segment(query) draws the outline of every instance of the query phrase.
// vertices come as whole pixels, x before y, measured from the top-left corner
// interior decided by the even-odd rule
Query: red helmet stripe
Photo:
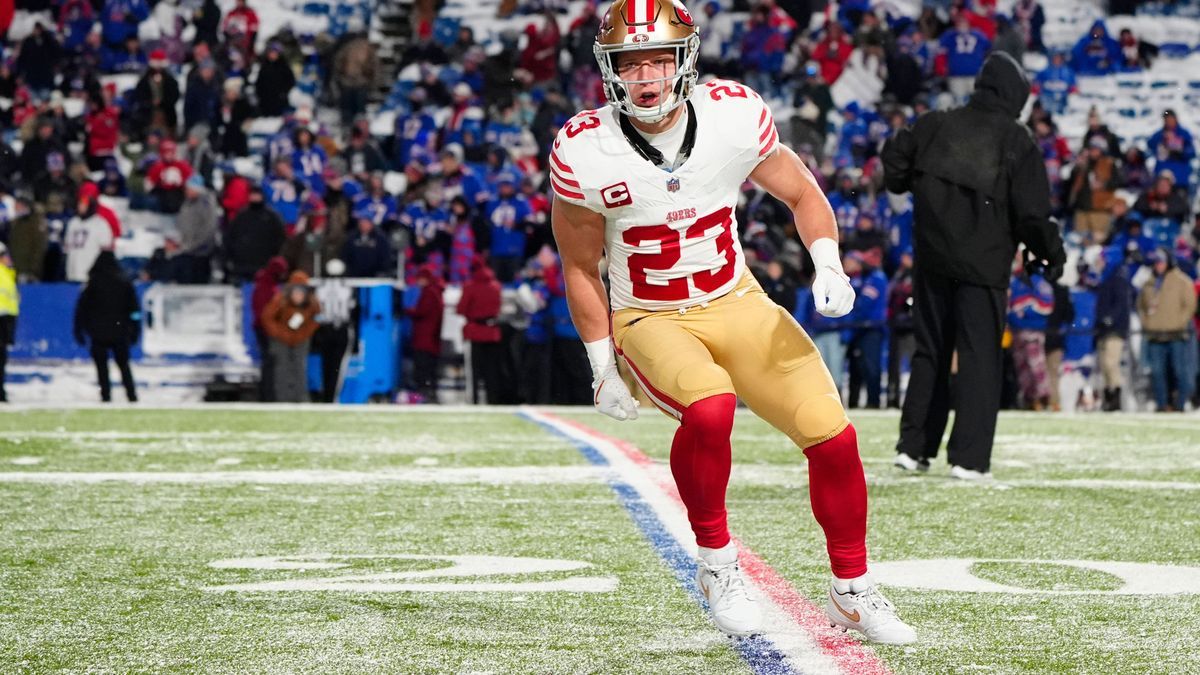
[[[637,16],[637,6],[638,0],[626,0],[625,11],[625,18],[626,24],[631,26],[635,24],[639,23]]]

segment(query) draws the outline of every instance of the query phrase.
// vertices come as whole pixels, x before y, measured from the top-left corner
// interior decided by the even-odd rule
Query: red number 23
[[[599,127],[601,123],[600,119],[595,116],[583,116],[574,118],[567,123],[565,129],[567,137],[573,139],[585,130],[593,129]]]
[[[648,283],[647,270],[663,271],[672,269],[681,259],[681,234],[687,239],[700,238],[715,225],[723,228],[715,240],[717,252],[725,257],[725,263],[718,269],[698,272],[691,275],[692,282],[701,291],[706,293],[714,291],[730,281],[734,276],[736,255],[732,230],[731,207],[724,207],[716,212],[700,218],[687,229],[684,235],[665,224],[630,228],[623,233],[623,239],[626,244],[638,246],[644,243],[659,243],[659,253],[635,253],[630,255],[628,261],[634,296],[639,299],[657,301],[685,301],[689,296],[687,277],[670,278],[665,285]]]

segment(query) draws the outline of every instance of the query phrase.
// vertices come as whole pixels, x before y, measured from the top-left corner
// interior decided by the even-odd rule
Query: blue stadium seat
[[[302,14],[313,16],[329,16],[331,12],[331,8],[329,4],[325,2],[319,2],[312,1],[304,3],[301,7]]]

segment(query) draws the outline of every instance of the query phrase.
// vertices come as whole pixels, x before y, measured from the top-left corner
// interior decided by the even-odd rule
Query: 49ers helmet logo
[[[674,0],[675,13],[680,22],[688,26],[694,26],[694,21],[689,12],[679,0]]]

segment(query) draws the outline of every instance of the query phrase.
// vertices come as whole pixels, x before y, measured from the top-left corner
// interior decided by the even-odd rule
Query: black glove
[[[1051,283],[1057,281],[1063,274],[1066,261],[1066,252],[1060,247],[1052,256],[1050,260],[1042,259],[1026,247],[1024,254],[1024,265],[1027,275],[1038,274]]]
[[[1042,275],[1044,279],[1051,283],[1055,282],[1063,276],[1065,266],[1062,264],[1050,264],[1043,267],[1042,271]]]

